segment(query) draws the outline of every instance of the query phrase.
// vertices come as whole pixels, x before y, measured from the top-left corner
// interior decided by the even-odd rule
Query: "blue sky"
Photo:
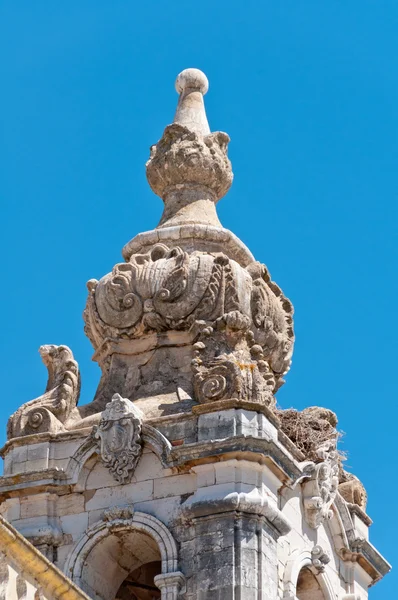
[[[192,2],[176,0],[147,2],[87,0],[65,2],[1,0],[0,5],[0,72],[2,92],[0,99],[0,190],[3,213],[1,243],[3,290],[1,296],[2,330],[0,356],[3,369],[0,438],[3,443],[8,414],[45,391],[46,373],[36,349],[45,342],[70,345],[82,371],[82,404],[91,400],[99,380],[99,368],[91,361],[92,349],[83,332],[82,312],[85,304],[87,279],[99,278],[121,260],[121,248],[134,235],[157,225],[163,205],[147,186],[144,167],[151,146],[172,119],[176,104],[175,77],[186,66],[204,69],[211,83],[206,102],[211,129],[228,131],[235,179],[231,192],[218,204],[221,221],[244,241],[294,303],[297,341],[292,368],[277,399],[282,407],[327,406],[338,413],[349,468],[364,482],[369,494],[368,512],[374,520],[370,538],[392,563],[397,556],[395,515],[397,490],[395,464],[397,430],[396,309],[397,292],[398,92],[398,3],[394,0],[210,1]],[[372,600],[392,597],[397,584],[394,572],[369,592]]]

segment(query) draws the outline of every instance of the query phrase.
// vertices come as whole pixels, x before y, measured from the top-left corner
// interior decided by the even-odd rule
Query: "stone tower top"
[[[139,234],[123,248],[124,260],[99,280],[89,280],[84,326],[102,373],[94,399],[79,405],[80,381],[79,366],[68,346],[43,345],[40,352],[50,374],[44,394],[20,407],[8,420],[8,441],[0,453],[5,458],[4,477],[0,477],[0,512],[72,579],[70,585],[47,578],[51,589],[45,600],[73,597],[72,581],[94,600],[156,599],[165,600],[265,599],[286,600],[367,600],[367,588],[387,573],[390,567],[368,540],[369,517],[365,514],[366,492],[359,479],[344,470],[338,446],[337,417],[328,409],[313,406],[301,411],[278,409],[275,396],[290,366],[294,343],[293,306],[267,272],[238,238],[219,223],[215,205],[232,184],[232,170],[227,155],[228,135],[210,131],[204,109],[203,95],[209,86],[202,72],[190,68],[178,76],[176,86],[180,96],[174,122],[167,126],[159,142],[152,148],[146,171],[151,188],[164,200],[164,211],[159,227]],[[15,585],[6,600],[24,596],[25,569],[14,570],[15,535],[3,527],[0,519],[0,582]],[[27,572],[32,574],[32,559],[28,559]]]
[[[231,164],[227,156],[227,148],[230,138],[226,133],[220,132],[211,133],[206,116],[203,98],[208,89],[208,81],[205,75],[197,69],[186,69],[179,74],[176,81],[176,88],[180,95],[173,124],[167,126],[160,141],[151,148],[151,154],[146,166],[148,181],[153,191],[163,199],[165,206],[159,227],[166,227],[189,224],[200,224],[221,227],[215,208],[216,202],[226,194],[231,185],[233,177]]]
[[[282,384],[290,366],[294,342],[292,305],[270,276],[265,266],[256,261],[244,244],[231,232],[222,227],[216,212],[216,203],[229,189],[234,175],[226,152],[230,137],[224,132],[210,132],[204,108],[203,95],[208,89],[207,77],[200,70],[188,69],[177,76],[176,87],[180,94],[174,122],[167,125],[160,140],[152,148],[146,167],[150,187],[163,199],[164,209],[160,224],[154,230],[140,233],[123,248],[124,262],[115,265],[112,270],[98,281],[93,279],[88,282],[88,298],[84,314],[85,330],[95,350],[94,359],[101,367],[102,377],[93,403],[76,407],[80,387],[77,363],[68,347],[52,347],[45,353],[50,372],[49,389],[33,404],[26,405],[10,418],[9,438],[35,432],[60,431],[96,424],[116,392],[136,405],[147,419],[189,414],[196,410],[214,409],[213,402],[267,412],[275,407],[275,394]]]

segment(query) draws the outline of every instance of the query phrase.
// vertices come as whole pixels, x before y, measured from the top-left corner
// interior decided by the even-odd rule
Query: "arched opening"
[[[132,506],[115,507],[104,510],[103,519],[89,527],[73,547],[65,562],[64,572],[94,600],[156,600],[160,597],[169,600],[177,600],[178,593],[183,588],[185,581],[183,574],[177,570],[178,562],[177,545],[171,533],[163,523],[153,516],[142,512],[135,512]],[[161,595],[156,588],[160,588]]]
[[[309,567],[303,567],[300,572],[297,581],[296,596],[298,600],[326,600],[326,598],[319,582]]]
[[[137,568],[131,573],[126,578],[121,585],[116,595],[116,600],[159,600],[161,596],[160,590],[155,586],[154,581],[155,576],[161,573],[161,561],[155,561],[153,562],[147,563]]]
[[[97,600],[158,600],[161,594],[154,582],[154,576],[161,574],[161,557],[158,545],[154,539],[144,531],[120,529],[105,537],[94,546],[85,558],[81,574],[81,583],[90,597]]]

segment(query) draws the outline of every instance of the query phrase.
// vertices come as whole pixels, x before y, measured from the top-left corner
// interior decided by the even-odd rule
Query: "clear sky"
[[[91,278],[100,278],[121,260],[121,247],[137,233],[156,226],[163,206],[147,185],[144,168],[150,145],[158,140],[165,126],[172,121],[177,99],[173,84],[177,73],[188,66],[203,69],[211,82],[206,104],[211,129],[228,131],[235,179],[231,192],[218,204],[221,221],[244,241],[294,303],[297,341],[292,368],[277,399],[282,407],[326,406],[337,412],[350,468],[364,483],[369,493],[368,513],[374,520],[370,539],[391,563],[398,562],[396,517],[397,371],[397,302],[398,8],[397,0],[246,0],[156,1],[148,2],[96,0],[0,2],[0,126],[0,190],[2,205],[1,266],[2,270],[1,329],[2,401],[0,411],[0,442],[4,442],[7,417],[23,403],[43,393],[47,375],[37,350],[42,343],[69,344],[83,372],[81,403],[91,401],[100,377],[99,368],[91,361],[92,349],[83,332],[82,314],[87,293],[85,283]],[[395,597],[398,583],[394,572],[369,592],[372,600]]]

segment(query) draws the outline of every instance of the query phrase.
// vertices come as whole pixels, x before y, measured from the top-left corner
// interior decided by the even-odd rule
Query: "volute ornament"
[[[142,426],[142,415],[130,400],[122,398],[119,394],[115,394],[102,413],[99,425],[93,431],[93,435],[98,443],[101,459],[117,482],[124,484],[130,482],[142,452],[142,440],[141,436]]]
[[[321,573],[325,571],[325,566],[331,561],[329,554],[325,551],[323,549],[320,545],[315,545],[311,551],[311,555],[312,565],[316,573]]]
[[[275,392],[283,384],[283,376],[289,370],[294,339],[292,324],[292,305],[273,282],[264,266],[255,262],[244,268],[224,254],[187,253],[177,246],[173,248],[157,243],[148,253],[133,255],[128,263],[116,265],[111,273],[97,282],[89,281],[89,296],[85,312],[86,331],[96,349],[107,339],[135,339],[154,331],[158,333],[169,330],[190,330],[201,322],[217,329],[216,340],[207,340],[206,369],[212,369],[211,373],[217,376],[217,391],[211,392],[202,368],[196,371],[194,386],[201,402],[220,397],[222,371],[227,369],[230,378],[234,379],[236,394],[256,398]],[[229,396],[233,391],[224,390],[223,396]],[[240,343],[241,338],[251,340]],[[218,356],[214,361],[211,354]]]
[[[23,405],[10,417],[7,426],[7,438],[12,438],[35,433],[65,431],[64,425],[78,401],[80,393],[80,376],[78,364],[74,359],[72,352],[67,346],[43,345],[39,350],[42,360],[48,370],[48,379],[46,389],[43,395]]]
[[[192,362],[192,367],[194,374],[194,386],[196,399],[202,403],[223,400],[235,400],[268,405],[273,403],[273,390],[275,386],[275,378],[269,366],[263,359],[262,348],[254,343],[254,334],[249,328],[251,323],[250,319],[239,311],[235,310],[225,314],[214,322],[213,327],[205,326],[200,335],[200,340],[194,344],[195,356]]]

